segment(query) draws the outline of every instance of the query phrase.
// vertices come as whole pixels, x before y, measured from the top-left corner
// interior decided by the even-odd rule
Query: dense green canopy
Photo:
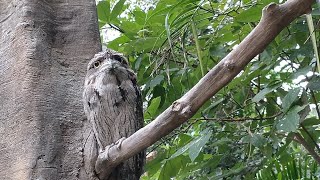
[[[148,162],[145,169],[147,173],[142,179],[219,179],[223,178],[268,179],[320,179],[320,168],[315,157],[319,158],[320,116],[320,78],[317,67],[316,47],[320,45],[320,12],[319,7],[315,6],[308,22],[305,15],[296,20],[288,27],[258,56],[229,84],[206,103],[191,120],[149,149],[155,159]],[[160,113],[197,83],[201,77],[213,67],[245,38],[260,21],[262,8],[272,2],[280,3],[276,0],[260,0],[256,1],[242,0],[175,0],[139,1],[135,4],[125,0],[113,1],[105,0],[98,3],[99,24],[104,36],[110,35],[110,31],[119,31],[120,35],[110,42],[104,42],[107,47],[121,52],[128,56],[132,67],[138,73],[138,81],[143,91],[146,123],[150,122]]]

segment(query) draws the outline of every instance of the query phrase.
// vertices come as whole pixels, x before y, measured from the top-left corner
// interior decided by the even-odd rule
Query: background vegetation
[[[320,179],[319,157],[320,117],[319,103],[320,99],[320,78],[317,67],[316,49],[319,50],[320,28],[319,8],[315,6],[312,15],[315,30],[308,28],[306,16],[299,18],[288,27],[228,85],[218,93],[187,123],[148,150],[155,158],[147,163],[143,179],[263,179]],[[145,123],[149,122],[197,83],[201,77],[213,67],[245,38],[259,22],[262,8],[271,2],[282,3],[276,0],[155,0],[130,2],[125,0],[113,1],[106,0],[98,2],[99,25],[103,36],[109,36],[116,30],[116,38],[108,37],[104,43],[108,47],[121,52],[128,56],[132,67],[138,74],[138,80],[143,92],[145,113]]]

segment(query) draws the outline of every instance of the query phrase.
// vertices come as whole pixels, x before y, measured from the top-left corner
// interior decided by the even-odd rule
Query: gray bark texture
[[[101,48],[95,4],[95,0],[6,0],[0,0],[0,138],[0,180],[28,180],[32,179],[49,180],[65,179],[63,180],[87,179],[83,170],[83,145],[86,120],[82,104],[82,92],[87,63]]]

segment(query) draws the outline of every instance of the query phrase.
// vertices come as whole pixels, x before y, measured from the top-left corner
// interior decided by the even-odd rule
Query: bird
[[[87,160],[90,167],[88,171],[95,171],[94,165],[99,153],[108,150],[110,146],[117,145],[117,148],[121,148],[121,145],[124,139],[143,127],[143,112],[141,91],[137,83],[137,79],[136,75],[129,65],[128,61],[123,54],[107,48],[105,51],[97,53],[88,63],[84,86],[83,99],[84,110],[90,125],[92,135],[91,142],[86,143],[90,150],[87,154]],[[112,173],[110,176],[104,179],[123,179],[138,180],[142,173],[145,160],[145,152],[142,152],[120,164]],[[91,172],[91,176],[99,176],[98,172]]]

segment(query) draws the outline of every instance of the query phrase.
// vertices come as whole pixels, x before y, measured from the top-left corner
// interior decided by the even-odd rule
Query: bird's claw
[[[109,151],[111,147],[115,145],[114,143],[111,144],[106,146],[104,150],[104,155],[106,160],[109,160]]]
[[[122,142],[127,138],[124,137],[120,138],[117,142],[116,140],[115,144],[118,150],[120,150],[122,143]]]
[[[117,150],[120,150],[122,143],[122,142],[127,138],[123,137],[121,138],[114,143],[111,144],[106,146],[104,149],[105,150],[100,150],[100,153],[103,154],[104,158],[104,159],[109,160],[109,150],[114,146],[116,146]]]

